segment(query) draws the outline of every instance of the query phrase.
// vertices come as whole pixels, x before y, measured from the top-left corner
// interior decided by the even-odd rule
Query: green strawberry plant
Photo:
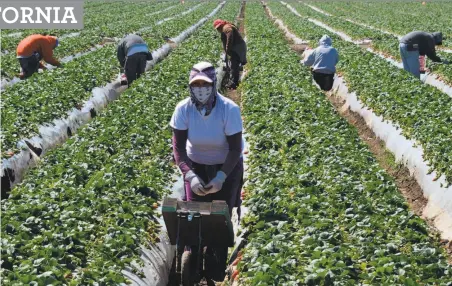
[[[305,40],[309,41],[312,47],[316,47],[318,40],[323,34],[329,34],[333,40],[333,45],[338,49],[340,56],[338,71],[345,79],[350,92],[356,92],[357,96],[365,105],[369,107],[377,114],[399,126],[404,136],[417,142],[423,149],[425,159],[438,176],[444,175],[448,184],[452,184],[452,165],[449,161],[452,156],[452,146],[449,142],[452,137],[452,131],[448,127],[451,120],[452,98],[431,86],[423,84],[406,72],[395,67],[385,60],[352,44],[345,41],[310,22],[291,13],[287,13],[288,9],[278,3],[269,2],[269,6],[274,14],[285,22],[294,33]]]
[[[79,31],[80,36],[62,39],[59,46],[54,52],[56,58],[61,58],[75,54],[79,52],[84,52],[95,46],[103,42],[104,37],[121,37],[130,32],[135,31],[144,26],[149,26],[159,20],[174,14],[180,13],[185,10],[190,6],[195,4],[181,5],[174,9],[169,10],[153,16],[150,21],[148,14],[165,8],[174,5],[174,2],[153,4],[150,1],[119,6],[115,5],[111,6],[107,5],[102,12],[88,13],[85,17],[84,29]],[[19,71],[20,67],[15,54],[16,48],[20,40],[24,38],[26,34],[17,38],[11,38],[15,41],[12,47],[4,47],[2,37],[2,49],[8,50],[13,53],[2,56],[2,72],[6,73],[9,78],[13,78]],[[45,30],[44,33],[60,36],[62,30]],[[112,21],[112,17],[115,19],[121,19],[121,21]]]
[[[386,2],[369,1],[363,2],[317,1],[308,3],[336,16],[357,21],[399,35],[403,35],[415,30],[431,32],[440,31],[445,35],[444,46],[452,49],[452,30],[450,12],[452,8],[452,4],[448,1],[428,2],[424,5],[419,2],[398,1]]]
[[[290,49],[282,34],[268,19],[261,5],[247,2],[245,21],[248,42],[249,70],[246,80],[242,85],[243,111],[250,143],[249,176],[246,185],[248,213],[243,223],[248,233],[243,258],[239,264],[240,274],[239,285],[419,285],[448,285],[452,279],[452,270],[436,236],[429,234],[427,225],[423,220],[412,213],[390,177],[380,167],[368,148],[360,139],[355,129],[342,119],[322,93],[312,85],[311,76],[308,68],[300,66],[298,56]]]
[[[93,87],[103,86],[115,78],[119,72],[119,64],[116,58],[116,45],[108,45],[107,46],[67,63],[63,69],[57,69],[42,74],[34,75],[28,80],[13,86],[2,92],[2,111],[1,115],[2,127],[2,140],[3,150],[15,150],[15,145],[21,138],[30,138],[38,133],[38,127],[45,123],[49,123],[56,119],[64,117],[73,107],[78,108],[91,96]],[[146,41],[150,50],[154,50],[165,43],[164,36],[176,36],[184,30],[194,24],[216,7],[218,3],[211,3],[204,7],[208,10],[198,9],[189,14],[177,19],[177,22],[168,21],[158,26],[154,26],[141,34]],[[158,21],[166,16],[162,14],[155,16],[154,20]],[[131,22],[136,23],[134,18]]]
[[[13,190],[10,198],[2,204],[2,263],[1,278],[5,285],[30,283],[34,281],[38,284],[90,285],[96,283],[104,285],[116,285],[126,281],[120,272],[133,261],[139,261],[139,247],[157,242],[160,228],[155,219],[158,214],[153,207],[171,187],[174,168],[171,162],[171,132],[168,124],[177,102],[189,96],[187,88],[189,72],[194,63],[205,60],[216,64],[221,55],[217,44],[220,40],[218,34],[211,26],[209,21],[186,42],[170,54],[168,58],[140,78],[107,109],[59,148],[48,153],[40,167],[32,170],[26,177],[23,183]],[[216,16],[233,21],[241,2],[228,2]]]
[[[328,25],[337,31],[343,32],[351,37],[355,41],[366,39],[372,40],[371,46],[374,50],[382,53],[387,56],[391,57],[401,63],[401,58],[399,48],[399,41],[396,36],[390,35],[354,24],[344,20],[343,18],[335,16],[328,16],[316,11],[305,5],[298,3],[294,3],[293,7],[297,9],[301,14],[320,21]],[[428,60],[429,67],[434,73],[439,75],[442,80],[448,84],[452,84],[452,67],[448,65],[434,63]],[[438,52],[442,59],[447,59],[452,57],[451,54]]]

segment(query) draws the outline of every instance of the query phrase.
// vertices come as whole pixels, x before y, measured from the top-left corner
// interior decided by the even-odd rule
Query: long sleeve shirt
[[[34,34],[27,37],[20,42],[16,50],[18,58],[26,58],[30,57],[35,53],[39,53],[44,61],[50,64],[55,66],[59,66],[60,62],[54,58],[53,53],[54,47],[55,49],[57,39],[53,36],[46,36],[38,34]]]
[[[223,45],[224,50],[226,54],[230,55],[233,51],[240,55],[242,53],[246,53],[246,51],[241,51],[240,48],[246,50],[246,46],[244,41],[242,37],[236,27],[230,24],[226,24],[223,28],[221,35],[221,38]]]
[[[327,74],[334,74],[336,71],[336,65],[339,60],[339,56],[337,50],[331,46],[333,41],[327,36],[323,36],[319,42],[319,46],[311,52],[303,62],[304,65],[308,66],[312,66],[313,71],[320,73]]]
[[[433,61],[435,62],[439,62],[443,61],[436,55],[435,46],[435,40],[432,34],[424,32],[419,31],[415,31],[409,33],[402,38],[400,42],[411,46],[410,48],[414,49],[418,49],[420,55],[425,55]]]

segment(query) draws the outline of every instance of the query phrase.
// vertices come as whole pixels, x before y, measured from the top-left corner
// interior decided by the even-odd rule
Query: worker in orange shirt
[[[22,79],[30,77],[33,73],[37,72],[39,68],[45,69],[44,65],[39,61],[43,60],[49,64],[54,66],[61,67],[61,63],[53,57],[53,51],[58,45],[58,39],[53,36],[46,36],[38,34],[34,34],[27,37],[20,42],[17,48],[17,57],[19,61],[21,68],[20,78]]]

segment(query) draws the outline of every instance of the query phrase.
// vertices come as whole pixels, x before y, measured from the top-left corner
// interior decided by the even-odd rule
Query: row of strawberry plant
[[[124,3],[117,2],[108,4],[99,2],[103,7],[91,8],[84,6],[84,30],[94,28],[99,25],[103,24],[110,19],[111,15],[114,14],[124,12],[130,12],[134,10],[134,5],[129,5],[125,6]],[[15,52],[16,48],[20,41],[22,39],[29,35],[42,33],[51,34],[60,37],[76,32],[80,32],[80,30],[72,30],[50,29],[11,29],[13,30],[2,31],[1,36],[1,50],[4,51]],[[20,32],[20,36],[10,36]],[[99,13],[101,8],[103,13]]]
[[[151,17],[147,16],[153,11],[166,9],[164,8],[173,4],[167,3],[154,5],[150,2],[143,2],[145,3],[125,6],[131,6],[123,11],[119,8],[113,9],[109,12],[108,7],[105,12],[95,16],[100,20],[89,27],[85,27],[77,37],[66,38],[60,41],[60,45],[54,52],[56,58],[64,58],[82,52],[88,51],[94,46],[102,43],[105,37],[121,37],[128,33],[135,31],[145,26],[149,26],[155,24],[154,18],[162,19],[169,16],[180,13],[189,8],[181,4],[176,8]],[[9,78],[13,78],[19,71],[20,67],[17,60],[14,47],[14,52],[2,56],[2,72],[6,74]],[[122,19],[121,21],[110,21],[117,18]]]
[[[292,6],[303,15],[319,20],[336,30],[345,33],[355,40],[371,39],[372,41],[371,46],[376,50],[401,62],[401,58],[399,48],[399,41],[397,37],[393,35],[390,35],[364,27],[358,25],[347,21],[339,17],[325,15],[305,5],[296,3]],[[452,84],[452,65],[434,64],[429,62],[429,68],[437,74],[448,84]],[[442,59],[452,61],[452,54],[443,52],[437,52]]]
[[[51,34],[59,37],[71,34],[72,33],[79,32],[79,30],[55,29],[11,29],[9,30],[3,30],[0,36],[1,38],[1,51],[15,52],[17,46],[22,39],[29,35],[36,34]],[[96,9],[88,8],[84,5],[84,28],[88,29],[92,28],[101,23],[105,22],[105,18],[101,20],[99,16],[99,11]],[[119,2],[115,4],[111,3],[114,5],[110,5],[108,7],[104,7],[104,10],[108,10],[110,13],[114,11],[114,6],[117,10]],[[130,5],[129,9],[133,7]],[[102,15],[105,17],[105,14]]]
[[[285,22],[293,32],[301,38],[310,42],[311,46],[316,46],[319,38],[325,34],[330,34],[333,40],[333,44],[339,51],[341,60],[338,65],[338,72],[342,74],[347,82],[350,92],[356,92],[359,99],[377,114],[399,126],[404,136],[419,143],[424,151],[424,158],[436,172],[438,177],[444,175],[448,184],[452,184],[452,166],[449,158],[452,158],[451,129],[448,127],[451,121],[452,99],[433,87],[423,84],[406,72],[395,67],[383,59],[351,43],[345,41],[310,22],[305,18],[299,17],[292,13],[280,3],[269,3],[273,13]]]
[[[15,85],[3,92],[4,99],[2,102],[3,106],[1,115],[2,123],[2,138],[3,150],[7,151],[14,148],[19,139],[28,138],[37,134],[40,125],[62,117],[72,108],[80,106],[84,100],[91,96],[91,91],[94,87],[104,85],[118,75],[119,67],[116,57],[116,47],[109,45],[90,54],[76,59],[68,63],[64,69],[57,69],[50,72],[33,77],[23,84]],[[142,33],[142,37],[146,40],[151,50],[165,43],[164,37],[177,35],[206,15],[205,10],[199,9],[175,21],[169,21],[162,24],[148,29]],[[205,8],[212,11],[219,3],[208,3]]]
[[[95,14],[99,14],[107,11],[111,13],[115,9],[122,8],[122,11],[116,10],[119,12],[127,10],[135,5],[146,4],[168,4],[172,3],[175,4],[179,2],[173,0],[161,1],[152,2],[148,0],[138,1],[134,1],[116,0],[112,1],[108,0],[104,1],[99,1],[95,0],[93,1],[85,1],[84,6],[84,26],[91,23],[91,21],[96,20]],[[46,29],[9,29],[2,32],[1,39],[13,36],[15,34],[20,33],[23,35],[28,35],[38,33],[55,33],[58,35],[62,36],[77,30]]]
[[[260,5],[248,3],[245,21],[249,48],[250,70],[246,81],[243,85],[244,115],[251,146],[249,166],[249,178],[246,188],[249,213],[244,219],[244,225],[249,231],[242,261],[239,265],[242,285],[348,285],[365,284],[394,285],[399,284],[414,285],[420,281],[427,284],[446,285],[452,277],[452,271],[436,238],[429,237],[426,223],[411,212],[396,188],[393,181],[380,167],[353,127],[340,117],[322,93],[312,85],[310,71],[298,64],[298,56],[290,50],[283,37],[266,17]]]
[[[209,23],[207,24],[186,43],[172,53],[165,62],[156,66],[152,73],[147,73],[122,95],[121,100],[114,102],[108,110],[93,121],[60,148],[51,152],[45,157],[42,168],[33,170],[21,185],[14,189],[11,196],[2,206],[2,281],[6,283],[35,281],[39,284],[62,283],[73,285],[101,282],[105,285],[112,285],[122,281],[121,269],[139,256],[139,245],[153,242],[160,228],[152,219],[156,214],[152,208],[171,183],[171,176],[174,171],[170,163],[171,151],[169,142],[171,135],[168,123],[177,102],[188,96],[187,83],[189,72],[194,63],[204,60],[216,62],[220,56],[219,36]],[[232,21],[241,3],[234,1],[226,4],[219,16]]]
[[[141,2],[129,2],[128,5],[120,2],[110,3],[103,3],[98,7],[88,8],[84,7],[84,26],[83,30],[36,29],[18,30],[16,31],[21,33],[20,36],[12,37],[2,31],[1,40],[2,43],[1,48],[2,51],[15,52],[17,46],[22,39],[29,35],[42,33],[49,34],[64,38],[73,33],[81,33],[81,35],[95,31],[102,33],[102,27],[107,25],[114,18],[127,19],[136,16],[140,16],[138,12],[144,9],[153,12],[165,9],[164,8],[179,4],[175,1],[165,2],[159,2],[143,1]],[[97,41],[92,43],[95,44],[99,42]]]
[[[331,14],[358,21],[399,35],[403,35],[414,30],[427,31],[431,32],[442,31],[446,37],[443,44],[448,47],[452,47],[452,31],[450,13],[452,8],[452,4],[446,1],[434,2],[428,2],[427,5],[423,5],[419,2],[387,2],[383,3],[373,2],[356,2],[352,3],[336,2],[324,2],[318,1],[309,3]]]

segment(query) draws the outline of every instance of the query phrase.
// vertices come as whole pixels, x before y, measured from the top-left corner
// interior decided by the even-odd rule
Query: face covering
[[[192,87],[191,89],[193,93],[193,94],[197,100],[198,101],[202,104],[205,104],[209,98],[212,92],[213,86],[209,86],[205,87]]]

